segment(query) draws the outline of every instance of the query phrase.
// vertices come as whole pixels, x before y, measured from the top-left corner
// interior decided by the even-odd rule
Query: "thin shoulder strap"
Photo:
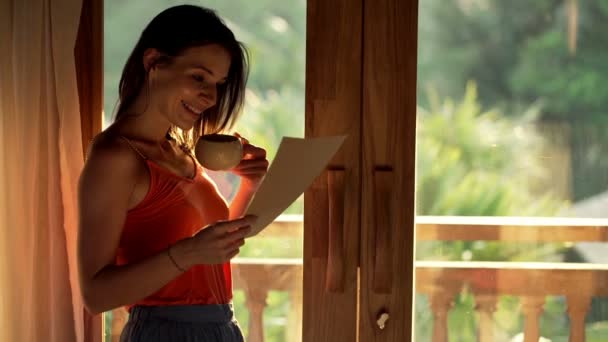
[[[140,150],[135,147],[130,140],[125,137],[121,135],[120,137],[124,139],[134,151],[140,155],[144,160],[146,160],[148,159],[144,154],[140,152]]]

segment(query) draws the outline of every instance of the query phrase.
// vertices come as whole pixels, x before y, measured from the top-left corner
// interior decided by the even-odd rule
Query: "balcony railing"
[[[577,263],[502,262],[416,261],[416,293],[427,295],[434,318],[432,342],[448,342],[448,330],[447,317],[455,296],[465,288],[474,295],[479,318],[478,335],[481,342],[494,341],[493,326],[493,315],[500,295],[513,295],[521,298],[521,310],[524,316],[524,341],[539,341],[539,322],[546,296],[565,296],[567,303],[567,312],[570,319],[570,342],[585,342],[585,320],[592,298],[608,296],[608,265]],[[480,217],[416,217],[416,241],[448,241],[555,242],[608,242],[608,220],[593,219]],[[290,294],[290,310],[287,320],[288,336],[301,336],[302,306],[302,259],[250,259],[236,258],[233,264],[235,289],[244,291],[249,315],[248,342],[264,342],[263,314],[269,291],[283,291]],[[283,216],[263,232],[260,236],[302,236],[302,216]],[[112,341],[118,341],[118,336],[128,316],[120,309],[114,311],[112,326]]]

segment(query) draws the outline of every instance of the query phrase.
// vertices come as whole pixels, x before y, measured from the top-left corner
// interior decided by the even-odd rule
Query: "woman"
[[[239,251],[256,217],[243,216],[245,208],[256,191],[268,168],[265,150],[251,145],[244,139],[244,159],[231,171],[241,177],[240,188],[229,206],[193,156],[199,124],[206,133],[223,132],[230,129],[242,107],[247,76],[247,52],[213,11],[195,6],[178,6],[167,9],[154,18],[145,29],[126,63],[120,82],[120,99],[114,123],[93,139],[79,183],[79,255],[80,281],[86,308],[94,314],[124,306],[130,311],[129,320],[121,336],[121,341],[242,341],[243,337],[233,314],[230,261]]]

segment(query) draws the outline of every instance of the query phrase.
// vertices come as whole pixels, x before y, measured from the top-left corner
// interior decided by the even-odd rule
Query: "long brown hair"
[[[216,133],[231,129],[243,109],[246,81],[247,83],[249,58],[247,50],[243,44],[236,40],[232,32],[213,10],[198,6],[190,5],[182,5],[169,8],[161,12],[147,25],[129,57],[123,69],[119,85],[119,100],[116,112],[115,121],[127,115],[127,109],[131,106],[138,95],[147,84],[147,72],[143,64],[143,55],[145,50],[149,48],[156,48],[163,56],[161,63],[170,63],[172,59],[184,52],[187,48],[212,44],[217,44],[225,48],[231,56],[231,63],[226,82],[217,87],[217,102],[215,106],[206,110],[190,131],[183,131],[177,127],[172,126],[168,134],[180,144],[191,152],[198,138],[199,126],[204,134]]]

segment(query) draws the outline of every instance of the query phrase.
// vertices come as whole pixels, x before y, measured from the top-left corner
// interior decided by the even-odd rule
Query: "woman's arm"
[[[127,212],[129,199],[134,187],[140,161],[136,155],[127,147],[111,143],[102,146],[97,142],[92,148],[80,178],[79,187],[79,217],[78,250],[79,279],[86,308],[94,315],[117,307],[134,303],[153,293],[182,273],[169,257],[166,250],[133,264],[119,266],[115,266],[115,257]],[[250,230],[249,226],[255,218],[248,217],[237,220],[220,222],[210,226],[190,238],[185,239],[170,247],[171,254],[179,266],[185,270],[196,264],[222,263],[228,261],[238,253],[238,248],[244,243],[243,238]]]
[[[237,193],[231,202],[229,209],[229,215],[230,219],[238,218],[244,215],[246,209],[250,203],[258,188],[252,188],[245,185],[241,184]]]
[[[156,291],[181,273],[164,252],[134,264],[120,267],[114,266],[116,253],[127,212],[129,199],[134,188],[140,161],[132,151],[117,142],[94,142],[80,177],[78,193],[79,212],[78,255],[80,281],[85,305],[89,311],[95,314],[137,301]]]

